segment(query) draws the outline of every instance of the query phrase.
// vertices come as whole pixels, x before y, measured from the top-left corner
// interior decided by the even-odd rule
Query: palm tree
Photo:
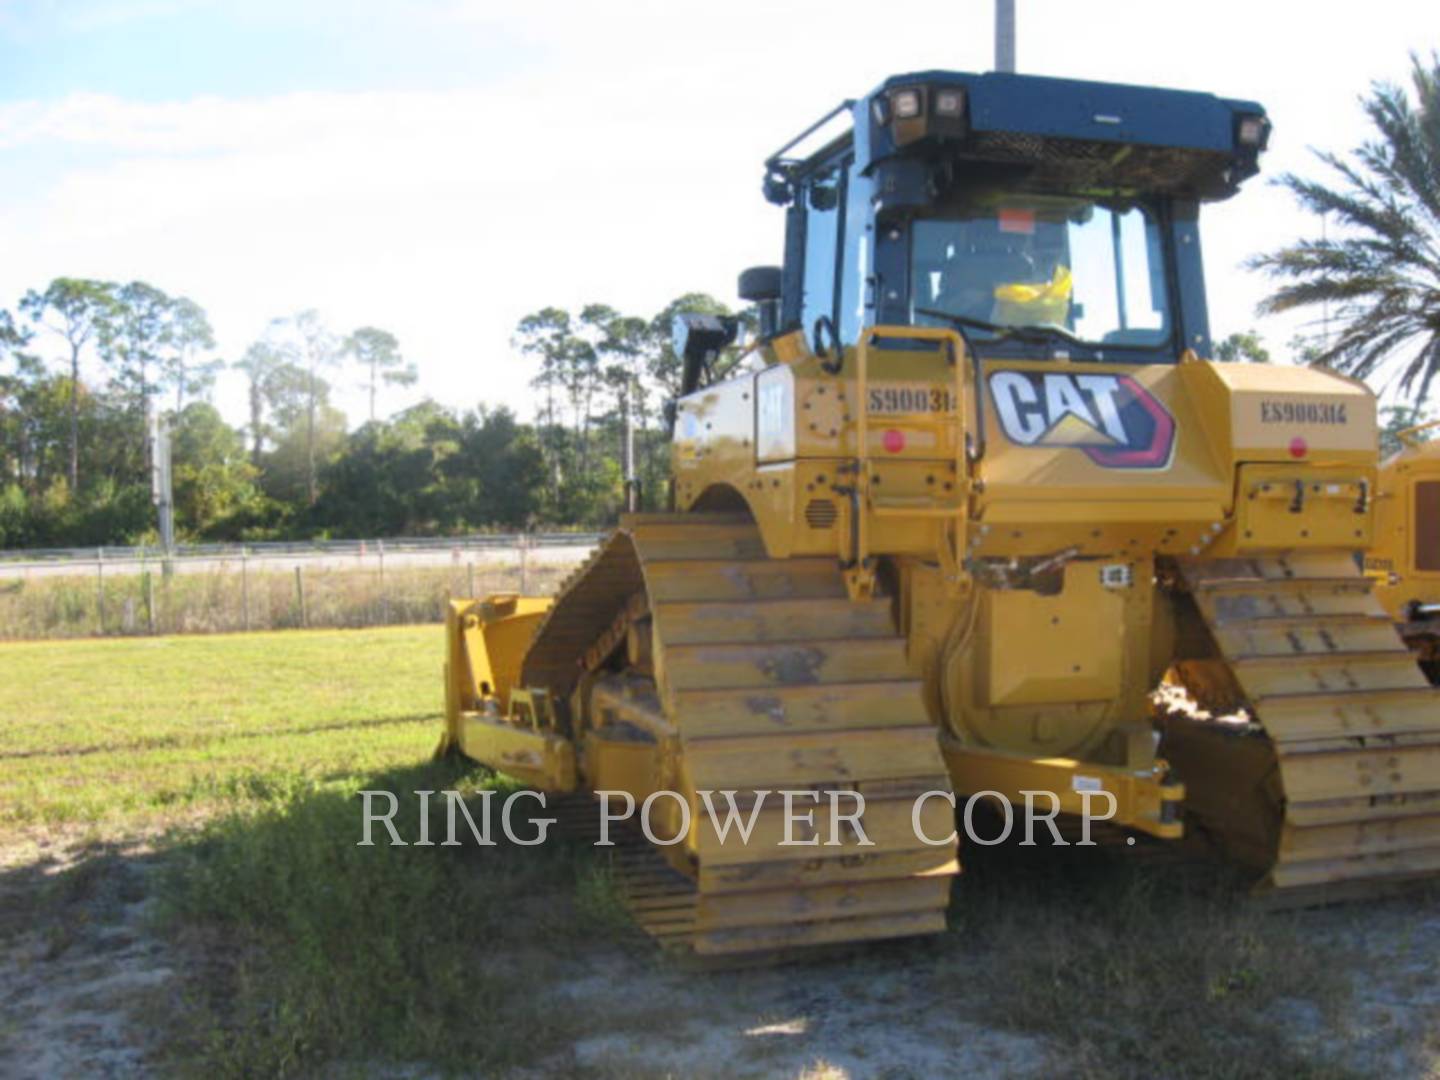
[[[1335,187],[1287,173],[1276,181],[1291,191],[1303,207],[1341,225],[1340,236],[1309,239],[1251,259],[1248,265],[1284,282],[1259,307],[1262,314],[1327,305],[1342,327],[1334,341],[1325,341],[1310,360],[1363,379],[1387,370],[1403,394],[1422,404],[1440,370],[1440,54],[1432,53],[1428,67],[1412,53],[1412,78],[1416,101],[1413,105],[1401,86],[1376,82],[1361,102],[1378,134],[1345,157],[1317,151],[1317,157],[1339,176]]]

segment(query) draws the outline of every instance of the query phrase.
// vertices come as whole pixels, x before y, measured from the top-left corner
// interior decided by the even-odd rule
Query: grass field
[[[8,911],[10,930],[104,894],[105,874],[134,877],[135,864],[156,891],[158,926],[189,944],[204,976],[185,981],[183,1000],[149,1003],[171,1036],[163,1043],[166,1064],[239,1076],[295,1074],[331,1057],[370,1053],[495,1065],[550,1047],[566,1026],[539,1022],[528,994],[514,994],[501,951],[530,948],[563,928],[548,916],[516,920],[522,901],[560,892],[549,908],[563,913],[566,933],[589,932],[615,914],[566,847],[475,858],[477,849],[434,852],[355,846],[361,832],[357,790],[479,789],[497,782],[483,772],[429,761],[439,733],[441,630],[435,627],[13,644],[0,647],[0,818],[7,833],[46,845],[57,835],[82,843],[83,857],[36,888],[17,890],[26,902]],[[50,931],[59,952],[78,947],[66,915]],[[419,813],[407,800],[397,821],[413,838]],[[545,965],[530,957],[528,986],[546,986]]]
[[[92,1040],[102,1002],[140,1056],[106,1066],[111,1075],[281,1076],[416,1073],[549,1076],[914,1076],[953,1072],[1022,1076],[1340,1077],[1370,1074],[1398,1047],[1429,1039],[1431,1065],[1440,1059],[1434,974],[1440,931],[1424,902],[1261,917],[1214,875],[1194,877],[1094,851],[1041,859],[1031,850],[970,851],[952,903],[952,932],[937,939],[876,945],[821,962],[764,972],[693,973],[676,968],[628,928],[597,852],[555,843],[539,848],[359,848],[359,789],[384,788],[401,796],[400,833],[417,835],[416,790],[505,788],[503,777],[429,759],[439,728],[441,630],[426,627],[0,645],[0,946],[20,988],[0,998],[0,1074],[43,1076],[97,1069]],[[1384,987],[1384,1016],[1409,994],[1414,1009],[1386,1022],[1357,992],[1357,969]],[[81,1056],[14,1068],[71,1044]]]
[[[0,648],[0,828],[65,825],[104,829],[161,824],[268,799],[305,781],[339,781],[421,761],[436,739],[441,693],[441,629],[429,626],[350,631],[298,631],[267,634],[15,643]]]

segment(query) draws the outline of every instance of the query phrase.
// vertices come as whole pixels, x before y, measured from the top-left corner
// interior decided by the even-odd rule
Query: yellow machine
[[[1365,386],[1321,371],[1210,362],[1196,214],[1254,173],[1270,127],[1259,105],[1200,94],[1010,75],[901,75],[832,113],[766,162],[766,196],[786,208],[785,266],[746,271],[739,292],[759,307],[760,340],[735,362],[731,322],[688,316],[677,329],[687,388],[675,411],[672,513],[629,515],[551,601],[512,597],[456,602],[450,611],[446,745],[548,791],[620,791],[649,808],[667,863],[690,890],[681,912],[667,890],[640,906],[656,931],[679,928],[698,952],[740,952],[940,930],[958,862],[949,792],[1080,814],[1103,792],[1117,828],[1166,840],[1202,833],[1276,889],[1388,880],[1440,871],[1440,710],[1354,557],[1374,542],[1377,471],[1375,401]],[[727,790],[756,822],[748,843],[704,811]],[[820,812],[807,816],[766,796],[815,792]],[[863,795],[863,814],[847,820],[834,793]]]
[[[1375,544],[1365,557],[1366,572],[1376,581],[1376,595],[1394,620],[1432,682],[1440,682],[1440,443],[1420,439],[1421,433],[1440,425],[1438,420],[1399,433],[1402,449],[1382,463],[1380,470]]]

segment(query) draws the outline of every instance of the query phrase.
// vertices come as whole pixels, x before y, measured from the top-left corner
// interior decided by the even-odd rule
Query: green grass
[[[46,921],[53,954],[82,947],[86,922],[113,916],[114,895],[146,883],[160,901],[159,928],[187,960],[181,1000],[151,1006],[171,1072],[229,1076],[302,1075],[332,1061],[409,1060],[487,1068],[514,1065],[561,1046],[585,1012],[572,1006],[559,1018],[536,1002],[555,983],[581,936],[624,932],[609,881],[580,852],[561,842],[538,848],[361,847],[360,789],[384,789],[399,795],[401,835],[417,837],[416,789],[474,791],[501,782],[486,771],[430,760],[440,729],[442,631],[437,627],[0,644],[0,826],[32,838],[80,833],[89,838],[85,856],[61,873],[13,873],[0,931],[17,932]],[[444,809],[432,808],[434,835],[443,839]],[[153,854],[137,854],[126,846],[139,834]]]
[[[402,800],[398,828],[407,839],[418,835],[417,790],[476,790],[499,783],[484,771],[429,759],[439,731],[441,630],[418,628],[0,644],[0,832],[34,837],[98,833],[90,855],[59,873],[1,876],[0,936],[45,924],[54,953],[86,948],[86,920],[107,918],[103,907],[148,894],[159,899],[159,929],[177,951],[180,990],[149,1006],[148,1023],[163,1034],[157,1067],[181,1074],[293,1077],[370,1061],[495,1075],[515,1066],[565,1060],[566,1044],[584,1032],[634,1030],[640,1039],[667,1028],[669,1017],[624,1014],[625,1006],[564,995],[578,972],[614,961],[614,938],[632,955],[651,955],[627,927],[606,868],[592,851],[555,843],[536,848],[359,847],[361,789],[391,789]],[[954,897],[950,935],[862,950],[856,962],[903,973],[918,1003],[1003,1029],[1038,1034],[1058,1049],[1069,1075],[1139,1077],[1341,1076],[1298,1056],[1274,1010],[1293,1000],[1311,1003],[1327,1017],[1343,1014],[1357,957],[1306,939],[1307,914],[1263,917],[1241,905],[1224,881],[1184,877],[1174,868],[1101,853],[970,849]],[[717,1004],[745,999],[748,975],[701,974]],[[795,985],[857,976],[847,960],[794,969]],[[147,838],[149,855],[124,846],[137,834]],[[443,832],[443,810],[432,809],[432,836]]]
[[[162,890],[164,922],[202,943],[211,963],[204,979],[193,981],[187,1017],[171,1047],[180,1068],[203,1061],[206,1073],[240,1077],[304,1074],[327,1062],[413,1062],[483,1071],[516,1066],[558,1053],[592,1018],[578,1007],[548,1007],[544,999],[564,982],[577,945],[588,936],[616,931],[613,902],[596,891],[585,853],[563,843],[534,848],[360,847],[359,787],[393,791],[402,799],[396,827],[408,841],[419,835],[416,790],[474,790],[496,784],[495,778],[444,762],[281,793],[245,813],[227,815],[207,826],[168,858]],[[432,835],[443,838],[444,813],[432,809]]]
[[[263,634],[0,644],[0,828],[76,825],[103,828],[161,824],[269,798],[307,780],[341,779],[423,760],[438,738],[443,635],[439,626],[343,631],[297,631]]]

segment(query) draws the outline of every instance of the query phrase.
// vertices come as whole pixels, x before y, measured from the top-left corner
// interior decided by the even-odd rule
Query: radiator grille
[[[838,513],[834,501],[827,499],[812,499],[807,504],[805,510],[805,518],[809,527],[816,529],[828,529],[835,523]]]

